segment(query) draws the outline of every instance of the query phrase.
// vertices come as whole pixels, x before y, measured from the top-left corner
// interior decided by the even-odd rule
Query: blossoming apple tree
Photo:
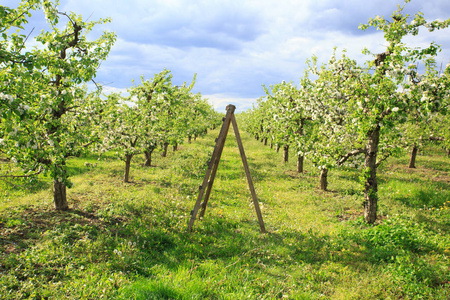
[[[94,77],[101,61],[106,58],[115,40],[115,34],[106,31],[95,40],[89,40],[88,36],[95,26],[110,21],[106,19],[87,22],[83,21],[82,17],[73,13],[58,12],[58,1],[23,1],[16,9],[1,8],[2,20],[1,62],[0,84],[1,102],[1,120],[0,129],[2,137],[2,147],[9,157],[22,167],[24,174],[8,176],[27,176],[41,172],[49,175],[53,180],[53,196],[56,209],[63,210],[67,209],[66,187],[71,187],[66,164],[67,158],[77,154],[87,145],[91,143],[92,131],[82,130],[91,117],[97,117],[94,110],[96,97],[87,95],[83,83],[91,81]],[[41,4],[51,30],[44,31],[34,39],[39,46],[30,50],[27,46],[27,35],[20,33],[11,33],[10,28],[15,27],[21,28],[33,9],[37,9]],[[65,26],[60,26],[60,18],[66,21]]]
[[[420,49],[407,47],[402,40],[409,35],[417,35],[420,28],[425,27],[431,31],[448,27],[450,20],[427,22],[421,13],[417,13],[411,20],[409,15],[403,14],[403,6],[392,14],[390,21],[382,17],[378,17],[369,20],[368,24],[362,25],[360,29],[366,29],[371,26],[383,31],[387,46],[386,51],[375,55],[375,59],[370,60],[362,67],[358,65],[356,61],[349,58],[344,53],[340,59],[332,58],[327,65],[320,67],[313,63],[310,68],[311,73],[319,78],[315,81],[314,95],[310,98],[312,107],[324,122],[319,133],[328,136],[330,140],[328,144],[319,143],[320,150],[333,149],[333,153],[338,155],[336,164],[341,164],[352,158],[362,155],[364,194],[364,216],[367,223],[374,223],[377,217],[378,190],[377,175],[377,168],[386,158],[399,148],[400,124],[405,123],[412,109],[430,110],[430,102],[426,99],[416,102],[410,93],[399,88],[406,80],[410,80],[412,73],[407,64],[422,61],[436,55],[439,48],[434,42],[426,48]],[[364,51],[369,54],[369,50]]]

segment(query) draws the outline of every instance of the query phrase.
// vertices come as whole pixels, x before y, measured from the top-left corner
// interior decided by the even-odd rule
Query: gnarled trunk
[[[53,179],[53,192],[55,209],[58,210],[68,210],[68,206],[66,194],[66,188],[65,184],[55,179],[54,181]]]
[[[173,146],[173,150],[174,152],[178,150],[178,144],[176,141],[175,144]]]
[[[276,149],[277,154],[278,153],[280,149],[280,145],[278,144],[277,143],[275,147]]]
[[[366,179],[364,189],[364,217],[366,222],[370,224],[374,223],[377,218],[377,203],[378,199],[377,190],[378,190],[377,183],[377,166],[376,162],[379,144],[380,128],[378,125],[368,136],[364,166],[365,168],[365,175]]]
[[[327,182],[328,169],[327,168],[323,168],[321,171],[320,176],[320,189],[324,191],[327,191],[328,180]]]
[[[284,163],[287,163],[289,158],[289,145],[285,145],[283,149],[284,150],[283,155],[283,159]]]
[[[418,151],[418,147],[414,144],[412,148],[410,157],[409,166],[407,167],[411,168],[415,168],[416,166],[415,167],[416,158]]]
[[[151,166],[152,160],[152,154],[155,148],[150,148],[145,151],[144,150],[145,159],[144,166],[149,167]]]
[[[129,177],[131,162],[131,160],[133,156],[134,155],[128,154],[126,155],[125,156],[125,169],[124,178],[124,182],[127,183],[129,182]]]
[[[163,145],[163,151],[161,155],[162,157],[166,157],[167,155],[167,151],[169,143],[165,142]]]
[[[297,172],[299,173],[303,173],[304,156],[302,155],[298,155],[297,160]]]
[[[264,144],[266,147],[268,140],[267,138],[264,138]]]

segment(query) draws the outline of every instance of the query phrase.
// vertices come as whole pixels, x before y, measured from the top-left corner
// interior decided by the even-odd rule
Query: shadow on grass
[[[410,207],[415,208],[441,207],[445,203],[450,201],[450,193],[437,192],[428,190],[418,190],[420,191],[415,191],[412,195],[408,196],[402,196],[396,197],[396,201],[397,200]]]
[[[386,226],[379,230],[369,229],[366,234],[361,235],[341,234],[331,236],[317,233],[311,230],[306,232],[288,231],[260,234],[258,224],[255,220],[239,222],[227,220],[221,217],[216,217],[210,220],[196,221],[193,234],[183,230],[168,231],[162,228],[141,227],[130,239],[140,241],[139,247],[142,260],[138,267],[135,271],[146,276],[145,265],[163,265],[169,269],[176,270],[180,265],[192,259],[199,261],[206,260],[219,260],[225,264],[253,265],[257,263],[266,267],[281,267],[295,264],[299,262],[318,266],[332,262],[337,263],[359,269],[371,264],[383,264],[408,250],[415,253],[437,251],[432,245],[421,243],[407,230],[399,231],[400,227]],[[369,239],[365,240],[366,236],[381,236],[376,243]]]
[[[141,280],[130,288],[137,294],[180,293],[192,292],[196,287],[184,289],[173,283],[171,277],[181,276],[183,268],[188,270],[186,276],[193,276],[194,282],[198,276],[212,278],[226,269],[226,276],[238,277],[242,270],[254,270],[254,281],[261,276],[275,281],[283,280],[284,276],[272,270],[281,270],[289,274],[291,267],[300,265],[307,266],[312,270],[311,280],[320,275],[318,270],[333,272],[331,266],[342,266],[357,273],[374,267],[398,265],[397,259],[439,251],[434,245],[423,241],[415,234],[414,230],[402,229],[403,224],[393,224],[369,227],[359,232],[332,235],[320,234],[313,231],[299,232],[291,230],[266,234],[259,234],[257,221],[230,221],[223,218],[216,218],[212,220],[205,220],[195,228],[193,234],[182,231],[144,233],[138,234],[138,240],[154,241],[150,247],[140,247],[143,260],[137,264],[144,268],[133,270],[149,280]],[[145,270],[145,264],[147,269],[155,265],[160,266],[170,277],[157,279],[149,272]],[[436,273],[431,266],[427,271],[441,284],[439,278],[446,278]],[[218,267],[208,269],[209,262]],[[198,267],[199,275],[193,275]],[[149,289],[149,285],[160,284]],[[150,251],[151,247],[158,251]]]
[[[419,169],[428,169],[438,171],[450,172],[450,165],[448,162],[447,152],[446,154],[444,151],[438,151],[440,152],[431,153],[423,155],[419,155],[417,158],[416,163],[416,167]],[[443,163],[446,159],[447,163]]]
[[[406,189],[405,183],[409,185],[410,180],[398,178],[391,180],[389,183],[394,189],[400,191],[396,194],[392,194],[393,199],[409,207],[416,208],[425,208],[436,207],[434,208],[442,207],[445,203],[450,201],[450,184],[444,182],[425,180],[427,179],[415,179],[416,182],[423,182],[417,188],[409,189],[411,188]]]
[[[43,190],[49,190],[51,187],[51,182],[48,178],[36,177],[31,178],[18,178],[11,180],[4,178],[0,184],[5,184],[7,190],[18,190],[25,191],[30,194],[33,194]]]
[[[36,244],[44,232],[56,229],[62,234],[67,230],[75,226],[87,228],[92,232],[97,232],[93,238],[102,232],[111,235],[116,235],[120,238],[132,242],[139,241],[139,246],[143,256],[155,263],[164,263],[171,267],[175,268],[180,260],[195,257],[199,259],[224,259],[234,257],[238,257],[247,252],[254,252],[250,260],[259,258],[268,264],[275,263],[264,257],[263,253],[259,253],[254,249],[262,249],[267,244],[271,244],[286,248],[297,259],[311,263],[317,263],[325,259],[329,255],[321,250],[331,247],[328,242],[329,237],[319,236],[311,232],[307,233],[287,232],[283,233],[259,234],[257,221],[234,222],[221,217],[215,217],[210,220],[196,221],[196,228],[193,233],[186,232],[186,228],[173,228],[174,220],[162,210],[152,209],[153,217],[142,214],[142,210],[128,205],[126,209],[126,216],[106,217],[95,212],[88,212],[80,210],[71,210],[63,212],[35,207],[24,207],[11,211],[3,213],[0,220],[0,230],[2,234],[1,244],[17,245],[17,247],[9,247],[8,253],[17,253]],[[71,244],[81,237],[83,229],[65,240]],[[287,238],[293,239],[297,242],[288,246],[282,241]]]
[[[436,233],[434,234],[439,234],[442,232],[449,232],[450,230],[450,216],[445,219],[438,221],[434,218],[430,217],[426,212],[421,214],[420,215],[419,213],[417,217],[419,221],[430,226],[428,227]]]
[[[3,212],[0,216],[0,229],[1,237],[0,242],[5,249],[6,253],[18,253],[36,244],[45,232],[58,228],[62,234],[65,229],[76,225],[90,227],[96,231],[108,231],[111,224],[116,224],[123,221],[122,217],[105,219],[93,213],[80,210],[56,211],[56,210],[30,206],[22,206]],[[77,239],[78,235],[73,238]],[[73,242],[70,238],[69,242]]]
[[[440,251],[434,245],[422,240],[414,228],[395,223],[363,228],[359,230],[331,235],[318,233],[312,230],[301,232],[288,229],[260,235],[257,220],[237,221],[215,216],[196,222],[192,233],[186,232],[188,212],[181,209],[184,217],[174,215],[175,210],[164,206],[158,207],[145,207],[140,204],[126,204],[115,210],[111,208],[109,215],[105,214],[105,209],[92,212],[77,210],[59,212],[33,207],[27,207],[3,213],[0,220],[2,258],[14,254],[41,243],[43,239],[49,239],[74,257],[75,262],[86,253],[78,245],[85,245],[87,237],[95,246],[96,257],[91,259],[93,264],[99,261],[107,262],[106,267],[109,272],[123,272],[140,276],[154,280],[157,270],[169,270],[171,274],[177,274],[181,267],[188,269],[187,275],[194,273],[197,267],[206,262],[211,261],[237,275],[243,267],[254,270],[275,281],[279,280],[279,274],[267,272],[263,270],[285,269],[300,264],[309,265],[316,269],[326,268],[329,263],[350,267],[356,272],[375,266],[387,264],[394,258],[406,254],[420,254]],[[150,296],[162,299],[178,295],[179,289],[167,289],[167,285],[159,285],[157,280],[152,289],[148,289],[148,285],[135,285],[133,290],[141,290]],[[0,267],[2,272],[26,273],[26,269],[22,270],[17,266],[22,258],[17,256],[13,262]],[[24,244],[14,249],[9,249],[12,244],[19,245]],[[34,272],[47,272],[44,267]],[[221,270],[212,268],[209,272],[218,272]],[[64,265],[51,267],[64,269]],[[44,242],[40,247],[46,247]]]

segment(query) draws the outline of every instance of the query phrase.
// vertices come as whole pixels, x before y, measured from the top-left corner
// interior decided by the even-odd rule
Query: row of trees
[[[96,147],[102,150],[115,150],[128,162],[124,181],[128,181],[128,174],[131,157],[138,153],[145,153],[150,166],[151,152],[159,145],[177,144],[185,137],[198,135],[217,122],[218,116],[206,101],[191,92],[194,82],[189,87],[185,84],[179,87],[172,85],[170,72],[166,70],[158,74],[151,80],[143,80],[140,84],[129,89],[130,96],[123,98],[120,94],[102,95],[101,88],[89,92],[84,83],[92,82],[101,62],[106,59],[116,39],[115,33],[105,31],[96,39],[90,40],[94,26],[107,23],[109,19],[85,22],[79,14],[58,12],[58,1],[38,0],[24,0],[15,8],[0,6],[0,155],[20,166],[23,172],[19,174],[7,172],[0,177],[30,177],[43,173],[53,178],[54,201],[56,209],[68,209],[66,188],[71,186],[66,164],[68,157],[79,155]],[[42,7],[50,30],[45,30],[34,39],[37,46],[31,48],[26,45],[30,35],[23,30],[31,14]]]
[[[308,61],[306,70],[298,87],[292,83],[284,82],[265,88],[266,95],[259,100],[257,106],[243,114],[245,128],[257,138],[285,148],[285,161],[290,146],[298,155],[298,171],[302,172],[304,156],[312,161],[321,171],[321,188],[326,190],[327,184],[326,178],[328,169],[346,164],[358,165],[362,170],[362,179],[364,191],[364,215],[366,222],[373,223],[376,219],[378,197],[377,168],[387,157],[400,151],[407,145],[413,147],[413,155],[417,154],[417,149],[424,141],[439,140],[449,149],[449,118],[447,111],[449,107],[450,71],[450,64],[439,70],[434,60],[440,47],[433,43],[422,49],[408,47],[402,40],[409,35],[417,35],[420,28],[424,27],[430,31],[446,28],[450,25],[450,20],[427,22],[420,11],[412,17],[403,13],[404,6],[393,13],[390,21],[381,17],[370,19],[367,25],[360,25],[363,30],[371,27],[383,31],[387,46],[383,53],[373,54],[365,48],[364,53],[371,54],[373,58],[361,65],[355,60],[348,57],[345,51],[338,58],[335,51],[328,62],[319,66],[316,56]]]
[[[189,86],[185,83],[181,86],[172,85],[170,71],[165,70],[155,76],[150,80],[146,80],[142,76],[140,84],[129,89],[130,96],[124,98],[119,94],[109,94],[105,107],[104,116],[100,125],[100,131],[104,133],[101,145],[101,151],[114,150],[120,158],[125,161],[125,169],[124,182],[128,182],[131,162],[134,155],[142,153],[146,156],[144,166],[151,166],[152,154],[157,147],[162,147],[162,155],[166,156],[168,146],[172,145],[175,150],[186,138],[190,141],[205,134],[209,128],[214,128],[221,123],[222,114],[217,113],[206,100],[202,99],[200,94],[195,94],[191,92],[195,82],[195,78]]]

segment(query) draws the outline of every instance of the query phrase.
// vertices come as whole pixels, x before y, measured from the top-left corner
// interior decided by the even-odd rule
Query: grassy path
[[[68,191],[70,212],[56,212],[52,210],[49,179],[41,178],[31,183],[0,183],[0,299],[228,299],[406,299],[411,298],[450,299],[450,160],[437,150],[430,150],[417,159],[418,169],[407,169],[407,156],[389,160],[380,170],[380,220],[376,226],[366,226],[362,221],[362,194],[358,182],[359,172],[351,168],[329,173],[329,192],[318,191],[318,172],[306,162],[304,174],[296,174],[294,161],[282,165],[282,155],[241,133],[268,234],[260,233],[234,135],[230,130],[204,220],[195,222],[193,234],[186,233],[189,214],[194,205],[218,131],[213,132],[191,144],[185,144],[166,158],[154,154],[154,167],[144,168],[142,157],[136,157],[132,164],[130,184],[121,183],[123,164],[106,155],[99,160],[94,156],[70,160],[74,187]]]

